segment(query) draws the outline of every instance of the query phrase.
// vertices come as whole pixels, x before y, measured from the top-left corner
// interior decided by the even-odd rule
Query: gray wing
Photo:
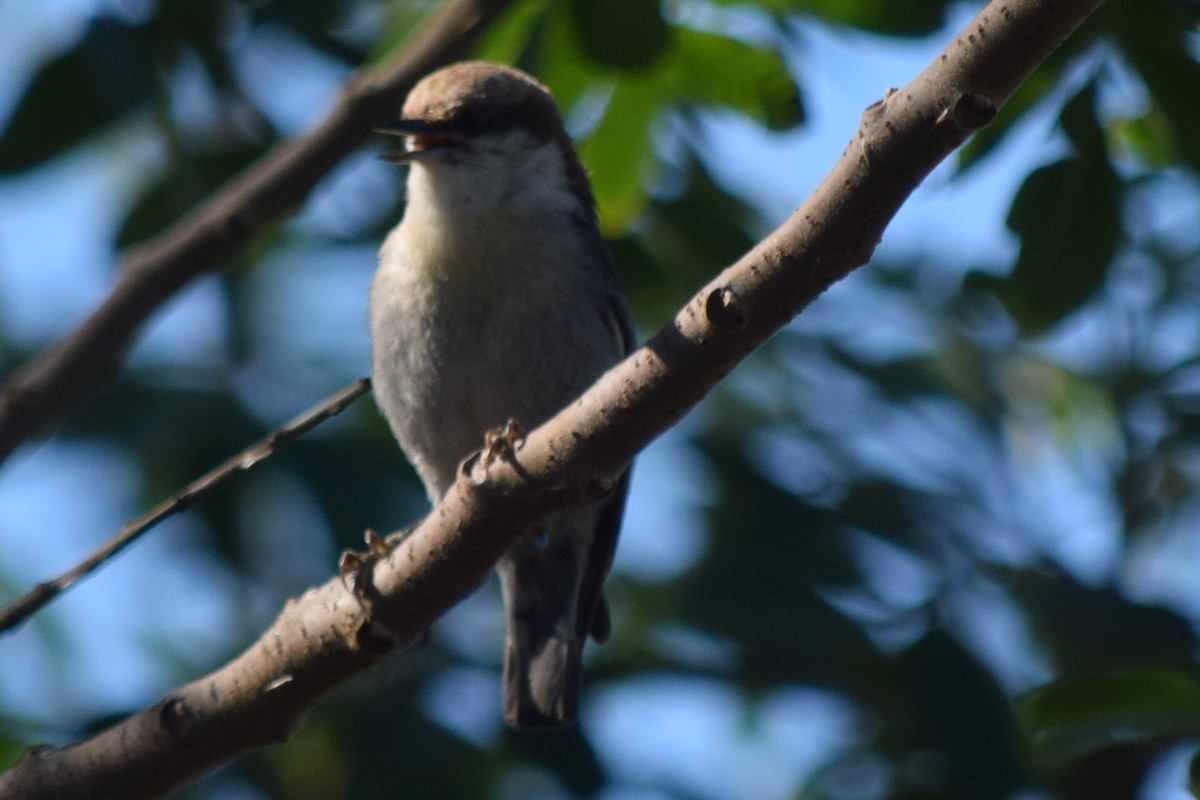
[[[589,634],[598,641],[603,641],[608,637],[611,626],[608,609],[603,593],[603,584],[611,568],[628,493],[632,469],[632,464],[622,472],[610,496],[601,501],[604,505],[598,519],[582,580],[578,599],[576,629],[581,641]],[[628,356],[636,347],[631,314],[620,295],[610,295],[605,311],[608,323],[613,326],[620,341],[622,357]]]

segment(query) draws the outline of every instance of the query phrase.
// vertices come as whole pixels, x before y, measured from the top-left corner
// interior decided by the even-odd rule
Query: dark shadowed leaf
[[[307,787],[293,783],[287,797],[341,797],[359,799],[407,796],[444,800],[485,796],[485,790],[512,761],[474,746],[430,720],[420,709],[420,694],[428,677],[447,665],[447,657],[434,645],[410,649],[409,656],[366,686],[350,687],[334,702],[318,707],[325,731],[316,735],[326,739],[327,757],[340,761],[344,785],[337,795],[315,794]],[[302,762],[307,756],[306,742],[302,738],[290,740],[280,752],[264,751],[257,757],[282,779],[296,764],[279,763],[281,757]],[[396,769],[404,770],[403,787],[398,786]]]
[[[755,4],[755,5],[775,14],[780,14],[805,8],[807,4],[806,0],[764,0]],[[746,6],[744,0],[713,0],[713,4],[717,6]]]
[[[523,61],[523,57],[532,47],[536,47],[536,31],[545,23],[547,10],[552,0],[521,0],[513,3],[509,8],[483,35],[474,55],[480,59],[512,64],[521,67],[529,67]],[[398,9],[403,4],[391,4]],[[555,96],[562,103],[563,99]]]
[[[994,120],[971,137],[958,153],[958,167],[964,171],[978,163],[1004,141],[1007,134],[1057,86],[1074,62],[1091,51],[1097,39],[1108,32],[1101,18],[1094,17],[1089,19],[1025,81],[1005,103]]]
[[[1108,159],[1104,139],[1094,116],[1095,87],[1090,85],[1065,107],[1060,121],[1076,149],[1075,155],[1033,171],[1019,190],[1007,219],[1007,226],[1020,238],[1021,248],[1013,272],[1002,281],[973,275],[975,285],[991,286],[1026,336],[1040,334],[1080,307],[1102,285],[1118,243],[1121,182]]]
[[[75,47],[46,64],[36,75],[26,90],[8,126],[0,137],[0,174],[9,174],[32,168],[76,145],[147,103],[153,91],[153,72],[141,30],[109,17],[102,17],[95,20]]]
[[[353,36],[355,4],[349,0],[292,0],[286,2],[247,3],[235,0],[236,6],[250,6],[257,23],[285,27],[322,52],[349,64],[357,64],[365,57],[367,48],[358,44],[362,34]],[[176,12],[175,17],[200,17],[204,14],[194,9],[203,9],[208,3],[195,3],[190,0],[174,0],[175,5],[183,6],[184,12]],[[429,11],[433,4],[401,2],[386,3],[391,10],[401,6],[414,9],[416,14]]]
[[[1015,199],[1008,221],[1009,227],[1021,238],[1021,251],[1012,274],[1001,282],[986,278],[978,282],[994,286],[996,293],[1026,336],[1043,332],[1080,307],[1101,285],[1116,247],[1119,184],[1111,173],[1098,172],[1082,159],[1070,158],[1037,170],[1028,177]]]
[[[924,36],[938,31],[944,24],[946,8],[951,4],[951,0],[888,0],[884,3],[877,0],[794,0],[789,4],[792,9],[809,11],[832,23],[841,24],[883,34],[905,36]]]
[[[1169,7],[1175,12],[1181,15],[1184,20],[1190,25],[1194,26],[1200,23],[1200,0],[1166,0]]]
[[[1171,609],[1133,602],[1114,589],[1086,587],[1062,571],[1025,572],[1011,587],[1012,594],[1026,609],[1033,627],[1064,674],[1080,674],[1087,671],[1124,669],[1139,663],[1189,665],[1200,642],[1187,619]]]
[[[116,244],[121,248],[144,241],[161,232],[179,218],[197,206],[262,153],[262,148],[245,147],[210,155],[188,155],[185,160],[176,162],[172,168],[146,189],[134,204],[121,227]]]
[[[1147,668],[1060,680],[1029,695],[1020,702],[1019,718],[1032,743],[1035,758],[1045,766],[1055,766],[1094,751],[1115,745],[1168,736],[1181,737],[1200,735],[1200,682],[1195,675],[1175,670]]]
[[[742,648],[739,678],[743,684],[761,688],[777,681],[809,681],[838,686],[853,680],[852,674],[873,669],[879,656],[857,623],[836,611],[814,587],[854,584],[858,574],[844,528],[834,512],[806,504],[765,479],[745,457],[740,444],[731,440],[732,425],[710,435],[702,445],[718,472],[723,495],[709,516],[713,535],[708,556],[680,588],[684,604],[679,616],[697,629],[729,639]]]
[[[1194,169],[1200,169],[1200,116],[1196,112],[1196,98],[1200,96],[1200,64],[1196,61],[1194,48],[1189,45],[1188,37],[1195,34],[1182,24],[1183,19],[1157,0],[1148,0],[1142,3],[1127,3],[1116,7],[1122,11],[1114,25],[1114,33],[1125,55],[1151,92],[1154,104],[1164,114],[1180,156]]]
[[[665,52],[671,31],[662,16],[657,0],[567,0],[579,49],[600,66],[622,69],[643,69],[652,66]]]
[[[724,191],[699,160],[690,158],[683,176],[686,188],[679,196],[657,198],[647,210],[639,226],[639,245],[652,255],[656,266],[656,274],[634,276],[637,281],[654,281],[658,289],[654,308],[644,306],[651,319],[662,320],[666,314],[684,302],[694,289],[749,248],[754,240],[750,232],[755,225],[754,216],[746,204]]]
[[[913,794],[904,796],[932,796],[969,800],[1004,800],[1028,780],[1021,763],[1018,736],[1010,705],[997,681],[982,664],[954,638],[944,631],[933,630],[902,655],[897,666],[907,679],[916,725],[909,747],[921,742],[945,757],[925,766],[930,774],[923,776],[907,776],[909,781],[922,779],[940,790],[936,795]]]

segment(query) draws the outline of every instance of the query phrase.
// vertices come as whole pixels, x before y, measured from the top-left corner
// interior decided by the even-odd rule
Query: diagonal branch
[[[332,395],[313,408],[278,428],[199,478],[137,519],[127,524],[80,563],[56,578],[38,584],[26,594],[0,608],[0,635],[14,629],[77,582],[91,573],[162,521],[195,505],[220,485],[236,475],[247,471],[275,453],[279,447],[298,438],[325,421],[339,414],[353,402],[370,390],[370,380],[361,379]]]
[[[833,283],[867,261],[901,203],[941,160],[990,119],[1021,83],[1103,0],[993,0],[916,80],[867,109],[854,139],[815,192],[784,224],[703,289],[650,342],[600,379],[589,391],[531,434],[513,456],[520,465],[502,461],[486,466],[470,459],[438,507],[374,569],[370,590],[371,620],[337,578],[289,603],[259,641],[226,666],[171,693],[160,702],[88,740],[68,748],[36,750],[0,778],[0,797],[44,798],[70,796],[152,797],[244,752],[283,740],[308,708],[333,687],[379,660],[392,644],[413,637],[475,588],[517,534],[550,509],[596,497],[635,453],[676,422],[738,362]]]
[[[374,125],[396,112],[411,86],[424,74],[464,56],[478,36],[511,0],[449,0],[419,36],[393,61],[376,70],[361,72],[346,88],[340,102],[317,130],[300,139],[282,143],[206,202],[162,234],[131,251],[122,262],[119,281],[106,301],[66,340],[46,350],[14,374],[0,394],[0,462],[29,437],[58,423],[75,405],[117,374],[141,325],[167,300],[196,276],[218,269],[258,232],[298,204],[336,164],[363,144]]]

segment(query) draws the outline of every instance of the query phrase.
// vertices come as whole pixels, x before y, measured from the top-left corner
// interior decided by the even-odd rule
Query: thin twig
[[[128,523],[102,546],[74,567],[53,580],[40,583],[24,596],[8,604],[0,614],[0,635],[15,628],[82,578],[88,575],[162,521],[193,506],[218,486],[237,474],[247,471],[275,453],[279,447],[301,436],[325,421],[339,414],[354,401],[370,390],[370,380],[361,379],[327,398],[319,404],[245,449],[195,481],[141,517]]]

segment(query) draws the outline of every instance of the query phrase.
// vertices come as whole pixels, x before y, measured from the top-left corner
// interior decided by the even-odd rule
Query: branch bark
[[[13,375],[0,395],[0,463],[28,438],[60,421],[76,404],[117,374],[135,337],[149,316],[193,278],[218,269],[259,231],[299,203],[336,164],[362,145],[375,125],[395,115],[414,82],[432,70],[466,56],[479,34],[512,0],[449,0],[424,31],[393,61],[378,70],[364,71],[348,84],[338,105],[319,128],[302,139],[284,142],[205,203],[157,237],[131,251],[122,263],[118,284],[103,304],[67,339],[43,352]]]
[[[159,794],[210,767],[285,738],[306,709],[330,688],[374,663],[396,643],[414,637],[481,582],[510,541],[541,513],[598,496],[611,484],[611,477],[640,449],[677,421],[746,355],[836,281],[867,261],[901,203],[943,158],[986,122],[1024,80],[1103,0],[993,0],[916,80],[867,109],[853,141],[811,197],[778,229],[698,293],[665,328],[567,408],[528,436],[511,458],[487,465],[470,458],[440,505],[373,571],[370,618],[337,578],[288,604],[264,636],[236,660],[89,740],[61,750],[36,750],[0,779],[0,797],[145,797]]]

